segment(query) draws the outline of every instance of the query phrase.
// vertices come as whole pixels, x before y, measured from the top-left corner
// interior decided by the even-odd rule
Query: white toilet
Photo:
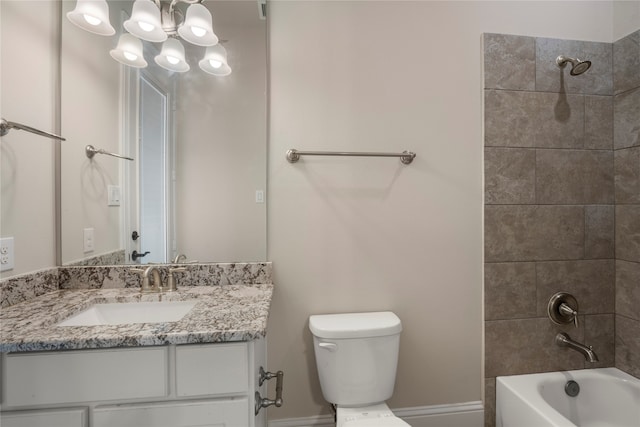
[[[321,315],[312,315],[309,319],[309,326],[314,338],[314,346],[317,368],[324,399],[336,405],[336,427],[397,427],[410,425],[395,416],[384,402],[393,395],[399,348],[399,340],[402,327],[400,319],[393,312],[371,312]]]

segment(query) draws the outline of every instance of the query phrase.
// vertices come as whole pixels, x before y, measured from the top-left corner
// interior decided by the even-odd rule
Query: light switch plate
[[[120,206],[121,195],[120,186],[114,185],[109,185],[107,186],[108,192],[108,206]]]

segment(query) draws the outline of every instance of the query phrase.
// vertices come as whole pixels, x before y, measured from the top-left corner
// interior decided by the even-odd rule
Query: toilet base
[[[336,427],[363,427],[367,426],[374,427],[410,427],[410,425],[394,415],[385,403],[378,404],[364,407],[337,407],[336,420]]]

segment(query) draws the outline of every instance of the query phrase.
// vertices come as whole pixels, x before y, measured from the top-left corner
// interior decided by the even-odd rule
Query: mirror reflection
[[[101,34],[90,32],[67,17],[79,13],[79,20],[92,20],[93,11],[84,7],[101,3],[91,0],[63,1],[62,14],[61,85],[61,130],[67,139],[61,150],[61,261],[63,265],[89,265],[129,263],[168,263],[183,255],[181,261],[217,262],[266,261],[266,24],[261,1],[191,1],[173,3],[147,0],[105,2],[108,8],[99,18],[107,12],[112,31],[100,23],[86,25],[100,28]],[[139,39],[131,22],[137,23],[137,5],[156,8],[167,40],[151,41]],[[209,47],[193,44],[194,32],[208,38],[207,14],[212,17],[212,31],[217,43]],[[128,51],[131,44],[141,47],[141,51]],[[90,157],[85,150],[89,144],[95,153]]]

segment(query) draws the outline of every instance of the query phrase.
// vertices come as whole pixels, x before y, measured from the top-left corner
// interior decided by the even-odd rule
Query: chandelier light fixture
[[[159,66],[172,72],[185,72],[191,69],[185,58],[185,50],[179,38],[197,46],[206,47],[205,56],[199,63],[200,68],[207,73],[217,76],[226,76],[232,72],[228,64],[226,50],[218,43],[219,39],[213,31],[212,16],[208,9],[200,3],[204,0],[135,0],[130,18],[122,24],[127,32],[120,35],[116,48],[110,51],[112,58],[125,65],[141,69],[148,65],[144,58],[142,41],[163,43],[161,51],[154,59]],[[106,0],[77,0],[75,9],[67,14],[68,19],[77,26],[92,33],[112,37],[116,32],[109,20],[109,7]],[[184,15],[175,5],[180,2],[189,4]]]

